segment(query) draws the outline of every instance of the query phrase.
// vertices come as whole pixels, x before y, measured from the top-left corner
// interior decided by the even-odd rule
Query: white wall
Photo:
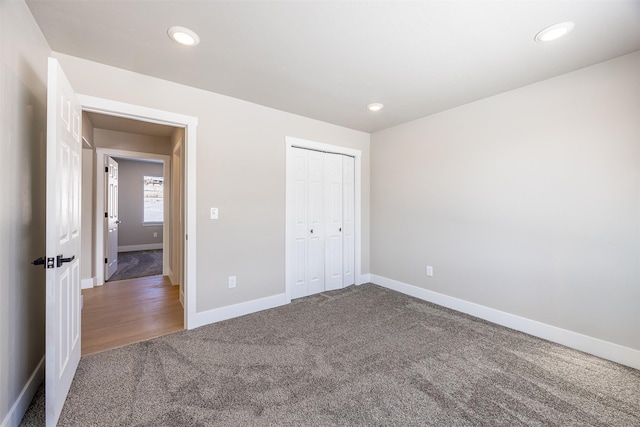
[[[363,273],[369,273],[369,134],[286,113],[247,102],[62,54],[55,53],[76,92],[198,117],[199,122],[197,133],[197,167],[196,171],[197,229],[197,311],[201,312],[230,305],[285,293],[285,135],[362,150],[363,154]],[[219,207],[220,219],[213,221],[209,219],[209,207]],[[229,290],[226,279],[231,275],[237,275],[237,287]]]
[[[45,333],[45,282],[44,269],[30,265],[33,259],[44,255],[45,245],[44,241],[46,103],[47,58],[51,50],[23,1],[2,1],[0,3],[0,155],[4,163],[0,171],[1,188],[0,195],[0,305],[0,425],[17,425],[42,378]]]
[[[372,134],[372,274],[384,277],[634,349],[640,349],[640,52],[628,55],[380,132]],[[426,264],[434,267],[434,277],[425,276]]]
[[[118,164],[119,173],[118,180],[119,219],[123,222],[119,225],[118,236],[118,246],[123,247],[155,244],[162,245],[163,239],[163,225],[143,225],[144,216],[143,201],[144,194],[143,187],[143,179],[144,175],[155,176],[163,176],[163,164],[161,163],[115,158]],[[165,197],[169,197],[169,191],[165,188]],[[156,238],[152,235],[157,232]]]

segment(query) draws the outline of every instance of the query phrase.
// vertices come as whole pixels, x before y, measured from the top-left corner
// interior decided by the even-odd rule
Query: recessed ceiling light
[[[366,106],[369,111],[378,111],[380,110],[385,106],[381,103],[372,103]]]
[[[555,24],[545,28],[535,35],[535,41],[540,42],[546,42],[555,40],[560,38],[564,36],[570,32],[574,28],[575,24],[572,22],[565,22],[561,23]]]
[[[187,28],[178,26],[174,26],[168,29],[168,33],[169,37],[176,42],[188,46],[194,46],[199,44],[200,40],[198,35],[193,31]]]

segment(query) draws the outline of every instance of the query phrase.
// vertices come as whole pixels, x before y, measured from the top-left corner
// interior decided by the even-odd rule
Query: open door
[[[106,166],[105,172],[107,173],[106,204],[106,220],[107,224],[106,243],[106,256],[107,260],[105,270],[105,282],[114,274],[118,267],[118,227],[121,221],[119,220],[118,197],[118,163],[111,157],[105,155]]]
[[[47,114],[46,211],[46,354],[45,382],[46,402],[46,426],[55,426],[59,417],[80,359],[81,351],[80,327],[81,317],[80,252],[81,139],[81,107],[57,60],[49,57],[48,70]]]

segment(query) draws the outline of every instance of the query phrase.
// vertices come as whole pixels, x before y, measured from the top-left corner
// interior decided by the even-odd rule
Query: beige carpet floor
[[[61,426],[328,426],[640,426],[640,371],[635,370],[369,284],[302,298],[288,305],[82,358],[59,422]],[[42,393],[38,395],[21,425],[42,425]]]

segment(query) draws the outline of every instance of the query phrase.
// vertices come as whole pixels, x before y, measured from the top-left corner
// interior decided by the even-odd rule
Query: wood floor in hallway
[[[151,276],[114,282],[107,282],[105,285],[83,290],[82,331],[82,356],[126,345],[183,330],[183,308],[179,300],[179,286],[173,286],[166,276]]]

